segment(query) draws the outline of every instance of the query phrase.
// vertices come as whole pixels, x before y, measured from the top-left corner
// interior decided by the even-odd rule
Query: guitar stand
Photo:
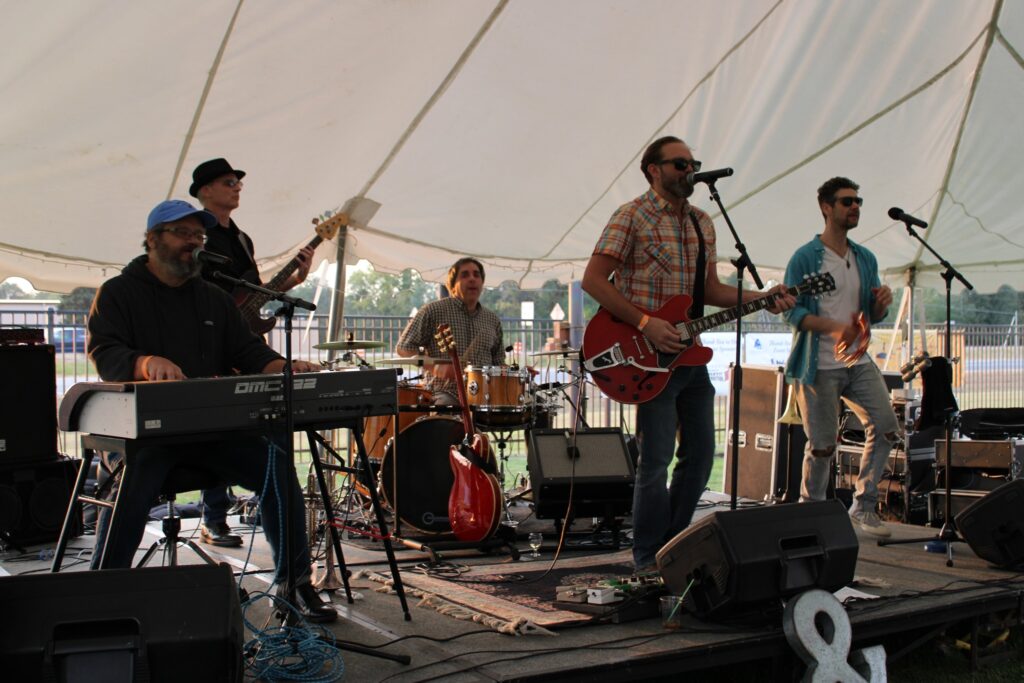
[[[318,446],[342,462],[340,457],[318,432],[310,430],[306,432],[309,443],[312,462],[324,508],[326,528],[330,536],[349,604],[354,603],[348,581],[349,575],[341,548],[340,539],[333,508],[323,472],[324,466],[321,460]],[[379,535],[383,542],[396,592],[399,597],[405,620],[410,621],[411,617],[395,556],[392,542],[376,490],[373,486],[369,487],[370,499],[377,525]],[[345,465],[329,465],[331,469],[357,475],[361,466],[365,471],[370,472],[369,461],[362,437],[362,428],[359,420],[352,421],[353,440],[357,447],[358,468]]]
[[[516,546],[517,536],[515,530],[507,525],[501,524],[491,537],[480,541],[462,541],[446,536],[434,541],[426,541],[422,542],[413,538],[395,538],[407,548],[428,554],[430,567],[436,567],[444,560],[443,551],[474,549],[489,555],[492,551],[503,548],[507,549],[512,560],[517,562],[521,554]]]

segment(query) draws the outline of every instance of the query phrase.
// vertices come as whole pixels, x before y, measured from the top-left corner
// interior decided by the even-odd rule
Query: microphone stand
[[[736,341],[735,356],[731,381],[731,423],[732,427],[731,440],[732,456],[730,474],[731,479],[730,492],[730,510],[737,509],[738,464],[739,452],[740,392],[742,388],[741,346],[742,340],[742,315],[736,315]],[[743,302],[743,291],[744,271],[748,269],[758,291],[763,289],[763,283],[758,274],[755,266],[750,259],[745,246],[741,241],[715,187],[715,179],[706,181],[713,200],[717,205],[734,239],[738,257],[730,260],[737,272],[737,311],[741,310]]]
[[[226,274],[220,271],[213,271],[213,277],[267,296],[282,303],[281,308],[274,314],[284,318],[285,348],[283,374],[284,378],[283,401],[286,437],[284,447],[286,455],[286,477],[284,501],[279,501],[284,505],[283,515],[284,525],[281,532],[285,539],[284,562],[291,563],[293,556],[293,539],[290,531],[290,509],[292,494],[290,483],[293,477],[297,479],[294,460],[294,417],[293,408],[294,374],[292,366],[292,345],[293,317],[296,307],[312,311],[316,309],[315,304],[286,294],[280,291],[272,290]],[[285,596],[288,603],[295,604],[295,577],[288,563],[287,577],[285,585]]]
[[[945,432],[945,460],[944,467],[945,491],[943,524],[938,534],[931,539],[910,539],[895,541],[882,539],[877,542],[879,546],[895,544],[919,542],[923,540],[946,542],[947,567],[953,567],[952,552],[952,542],[965,542],[959,535],[952,517],[951,496],[952,435],[954,414],[957,408],[954,400],[953,405],[946,408],[944,420]],[[974,290],[973,286],[959,271],[932,248],[914,229],[908,219],[904,218],[905,227],[909,235],[915,239],[937,258],[940,264],[944,266],[942,277],[945,282],[945,299],[946,309],[944,355],[951,372],[952,365],[951,334],[951,282],[955,277],[969,290]],[[909,490],[904,495],[909,496]]]

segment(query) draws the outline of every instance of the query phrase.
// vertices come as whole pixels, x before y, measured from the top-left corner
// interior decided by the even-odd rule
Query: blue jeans
[[[97,525],[96,546],[92,568],[98,568],[98,557],[109,532],[110,536],[102,568],[129,568],[143,537],[150,507],[158,497],[169,474],[177,467],[208,471],[221,480],[239,485],[258,493],[263,492],[267,475],[268,455],[268,441],[257,437],[241,437],[225,441],[205,442],[174,447],[159,446],[140,449],[120,481],[116,528],[108,529],[110,510],[104,510]],[[299,584],[310,572],[310,558],[308,548],[303,494],[282,450],[275,448],[273,458],[273,476],[267,483],[266,493],[261,498],[261,515],[267,540],[270,546],[278,577],[282,579],[290,573]],[[290,505],[287,521],[292,553],[291,561],[284,563],[282,554],[285,549],[283,502],[290,494]]]
[[[204,523],[209,524],[226,522],[227,512],[231,504],[227,487],[216,487],[218,488],[203,489],[201,498],[203,506],[202,513]]]
[[[813,385],[794,384],[794,388],[808,440],[805,448],[800,501],[819,501],[825,499],[829,480],[833,472],[833,464],[838,436],[840,400],[845,399],[848,406],[864,425],[865,439],[851,513],[863,510],[874,510],[878,497],[878,484],[899,431],[899,425],[891,405],[885,383],[877,366],[872,363],[863,363],[852,367],[818,371]]]
[[[654,563],[656,554],[663,544],[689,525],[712,470],[714,454],[714,391],[705,366],[677,368],[663,391],[654,399],[637,407],[637,418],[640,453],[633,499],[633,556],[635,565],[640,568]],[[667,472],[674,455],[676,460],[669,483]]]

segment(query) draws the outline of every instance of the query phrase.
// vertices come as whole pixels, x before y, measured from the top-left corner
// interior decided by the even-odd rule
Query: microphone
[[[192,253],[192,258],[194,262],[202,264],[223,265],[231,263],[231,259],[227,256],[214,252],[207,251],[205,248],[196,248]]]
[[[724,168],[720,169],[688,174],[686,178],[688,183],[692,186],[702,182],[709,183],[713,182],[719,178],[731,176],[734,172],[732,168]]]
[[[891,207],[888,212],[888,216],[895,221],[900,221],[905,223],[908,225],[913,225],[923,229],[928,227],[928,224],[924,221],[908,214],[898,207]]]

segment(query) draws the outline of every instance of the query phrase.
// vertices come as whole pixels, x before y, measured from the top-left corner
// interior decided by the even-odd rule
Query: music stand
[[[951,282],[955,277],[970,291],[974,287],[947,261],[938,254],[912,227],[912,217],[904,215],[902,219],[908,233],[934,255],[945,268],[941,276],[945,282],[945,302],[946,306],[944,359],[933,358],[928,378],[934,377],[931,390],[942,395],[937,399],[933,393],[929,414],[925,414],[926,399],[922,395],[922,414],[920,420],[920,427],[928,426],[938,413],[942,413],[945,432],[945,461],[944,465],[945,492],[943,524],[938,534],[930,538],[899,539],[881,539],[876,542],[880,546],[913,543],[924,541],[938,541],[946,543],[947,567],[953,567],[952,542],[964,542],[957,532],[951,509],[951,467],[953,422],[958,409],[952,392],[951,305]],[[926,382],[925,391],[930,391]]]

